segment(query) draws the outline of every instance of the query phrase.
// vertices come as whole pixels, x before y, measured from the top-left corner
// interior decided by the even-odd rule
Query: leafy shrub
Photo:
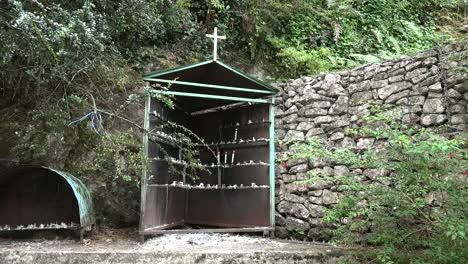
[[[467,134],[463,133],[455,135],[446,134],[428,129],[414,127],[401,123],[394,113],[378,111],[365,119],[367,123],[361,128],[347,132],[356,138],[373,138],[379,142],[381,147],[373,147],[360,152],[352,148],[332,149],[315,139],[307,145],[296,145],[293,158],[313,158],[322,157],[330,160],[336,164],[344,164],[354,169],[363,169],[365,175],[368,168],[374,169],[373,181],[359,174],[330,177],[319,175],[312,175],[308,182],[319,180],[333,181],[346,194],[335,208],[327,210],[323,221],[328,224],[347,223],[336,230],[335,242],[351,245],[366,245],[371,247],[353,253],[361,260],[373,260],[383,263],[464,263],[468,257],[467,253],[468,239],[466,235],[468,209],[466,205],[468,198],[467,182],[468,172]]]
[[[128,114],[130,119],[141,121],[122,106],[129,95],[143,91],[142,73],[150,68],[170,67],[210,58],[211,42],[203,35],[216,26],[229,37],[220,46],[224,60],[244,65],[265,64],[272,77],[286,77],[341,69],[363,63],[428,48],[438,42],[438,35],[434,33],[435,23],[444,11],[458,6],[461,14],[466,11],[466,0],[444,0],[414,1],[407,0],[343,1],[303,0],[207,0],[203,1],[185,0],[84,0],[68,1],[64,0],[34,1],[9,0],[0,3],[0,94],[0,113],[2,137],[18,143],[10,148],[22,162],[52,159],[79,174],[81,168],[87,168],[87,161],[74,162],[95,149],[107,153],[110,159],[102,158],[104,170],[100,172],[107,180],[118,174],[117,179],[137,180],[137,173],[120,169],[112,158],[114,151],[120,151],[128,138],[120,138],[119,132],[112,138],[90,139],[89,131],[68,129],[67,123],[89,110],[93,104],[88,98],[93,97],[99,106],[122,115]],[[113,122],[107,122],[106,128],[123,129]],[[109,150],[103,149],[103,144],[109,144]]]
[[[303,74],[308,74],[315,73],[324,72],[336,69],[336,66],[330,58],[329,60],[329,56],[332,56],[332,52],[327,48],[322,48],[314,50],[308,50],[301,46],[297,48],[287,45],[284,40],[272,39],[271,41],[275,47],[279,48],[279,52],[277,54],[277,58],[280,64],[285,67],[286,73]]]
[[[266,1],[246,1],[248,5],[238,3],[231,8],[245,15],[232,19],[242,19],[251,24],[250,29],[241,27],[238,44],[250,47],[251,58],[257,58],[261,56],[273,62],[277,69],[276,75],[283,77],[295,76],[306,73],[313,74],[322,71],[325,62],[331,62],[329,69],[340,69],[354,66],[359,63],[368,62],[372,55],[372,62],[376,59],[386,59],[407,53],[411,53],[429,48],[443,39],[451,39],[446,36],[442,38],[435,30],[436,19],[451,9],[466,10],[466,2],[453,0],[409,1],[378,0],[374,1],[324,1],[316,0],[312,1],[296,0],[291,1],[273,0]],[[297,67],[289,68],[293,64],[285,60],[285,56],[291,56],[290,60],[295,61],[299,57],[302,62]],[[236,1],[224,1],[231,3]],[[324,54],[323,49],[328,50]]]

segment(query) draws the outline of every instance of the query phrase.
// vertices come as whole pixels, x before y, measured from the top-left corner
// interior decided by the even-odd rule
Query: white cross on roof
[[[217,43],[218,39],[226,39],[226,36],[219,36],[217,33],[217,27],[214,28],[214,33],[212,34],[206,34],[206,37],[213,38],[214,40],[213,56],[213,60],[216,61],[217,59]]]

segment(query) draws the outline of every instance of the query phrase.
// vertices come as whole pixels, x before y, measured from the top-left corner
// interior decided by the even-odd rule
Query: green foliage
[[[219,48],[224,49],[225,59],[238,61],[246,55],[252,60],[273,64],[269,69],[270,73],[278,77],[287,77],[340,69],[395,56],[428,48],[439,40],[440,36],[434,32],[437,18],[447,10],[456,8],[462,12],[466,9],[466,2],[450,0],[412,1],[381,0],[373,1],[312,1],[296,0],[292,1],[272,0],[263,1],[247,0],[207,0],[203,1],[181,0],[173,2],[169,0],[83,1],[71,1],[56,0],[43,4],[37,1],[25,1],[12,0],[2,9],[0,17],[2,42],[0,46],[1,68],[0,77],[5,98],[26,100],[32,96],[41,97],[45,95],[57,99],[68,93],[84,95],[85,91],[109,95],[120,92],[140,82],[141,71],[152,61],[172,65],[190,62],[210,55],[210,41],[203,36],[215,26],[230,37]]]
[[[142,163],[143,157],[141,145],[139,139],[135,137],[135,133],[131,127],[128,131],[114,135],[108,134],[104,134],[96,147],[96,157],[94,163],[91,165],[91,169],[98,171],[110,171],[115,172],[114,178],[120,178],[125,182],[134,182],[139,189],[139,181],[142,168]]]
[[[300,50],[304,50],[311,54],[317,54],[317,57],[309,56],[310,61],[331,61],[330,69],[338,69],[350,67],[360,63],[374,62],[380,59],[387,59],[405,53],[410,53],[429,48],[442,38],[435,32],[435,18],[446,9],[457,7],[459,1],[390,1],[386,0],[370,1],[306,1],[294,0],[286,4],[282,1],[267,1],[257,7],[261,9],[269,10],[269,16],[280,18],[273,23],[265,23],[264,27],[274,27],[273,34],[268,34],[265,40],[276,39],[282,40],[270,42],[272,50],[277,50],[276,54],[272,54],[274,60],[278,60],[282,73],[291,66],[282,67],[282,58],[290,47]],[[299,71],[286,71],[289,75],[310,74],[322,72],[322,64],[307,68],[301,67],[302,61],[297,64]],[[262,27],[262,21],[268,21],[269,17],[261,15],[257,18],[261,21],[258,26]],[[324,54],[319,52],[325,47],[329,52]]]
[[[0,35],[7,44],[0,49],[0,56],[2,60],[0,75],[2,81],[3,99],[33,106],[39,104],[57,102],[69,94],[83,95],[88,92],[112,95],[119,92],[118,88],[124,88],[131,78],[131,71],[126,67],[122,58],[114,48],[108,44],[110,40],[107,35],[107,26],[104,17],[97,13],[93,4],[86,1],[81,7],[74,9],[66,9],[56,2],[46,5],[42,5],[38,2],[23,3],[19,1],[10,1],[2,11]]]
[[[131,0],[119,2],[111,1],[52,1],[46,5],[37,1],[29,2],[13,0],[5,4],[0,13],[0,34],[3,40],[0,46],[1,68],[0,75],[4,99],[40,104],[42,100],[27,100],[34,96],[40,98],[48,97],[56,101],[71,93],[82,96],[88,93],[93,94],[98,102],[103,101],[109,103],[108,98],[125,91],[130,87],[141,84],[141,69],[146,66],[149,60],[157,58],[162,50],[176,48],[191,56],[196,52],[202,33],[188,9],[176,6],[165,0],[150,1],[142,0]]]
[[[398,113],[390,111],[384,112],[373,108],[373,114],[366,118],[366,123],[362,128],[346,131],[350,136],[387,141],[383,148],[373,148],[362,151],[357,151],[351,148],[331,149],[315,138],[307,145],[294,145],[295,152],[292,158],[325,158],[336,164],[343,164],[353,168],[374,168],[379,173],[374,181],[370,182],[357,175],[326,177],[322,175],[312,175],[305,183],[313,182],[319,180],[331,181],[340,186],[346,195],[335,208],[327,210],[323,221],[329,224],[339,223],[346,218],[348,223],[335,231],[335,242],[353,245],[373,245],[369,250],[353,252],[358,258],[372,260],[382,263],[464,263],[468,256],[466,250],[468,243],[466,233],[468,211],[466,204],[468,197],[468,188],[466,180],[468,172],[467,134],[463,133],[455,136],[447,136],[428,129],[411,127],[398,121]]]
[[[169,121],[157,128],[171,135],[171,142],[177,144],[180,151],[181,157],[183,162],[184,170],[177,169],[175,166],[178,161],[177,161],[167,153],[163,146],[156,142],[154,143],[160,147],[160,149],[164,155],[164,159],[169,163],[169,172],[173,174],[178,174],[187,176],[194,180],[198,179],[198,174],[203,171],[210,173],[206,166],[202,164],[199,155],[199,147],[200,145],[208,149],[214,157],[216,157],[215,152],[209,147],[205,141],[189,129],[174,122]],[[154,135],[150,130],[150,137]],[[155,136],[158,137],[157,133]]]
[[[37,109],[33,110],[26,116],[22,115],[20,111],[16,111],[7,119],[2,120],[2,124],[0,127],[0,131],[4,131],[10,129],[15,130],[10,139],[15,142],[14,146],[10,151],[23,162],[21,163],[26,163],[46,161],[51,156],[58,156],[57,159],[61,159],[62,154],[67,151],[68,147],[67,145],[73,137],[73,133],[68,130],[64,130],[67,114],[65,111],[54,111],[50,108]]]
[[[203,35],[216,26],[229,37],[220,46],[224,61],[247,65],[269,65],[266,70],[274,77],[287,77],[340,69],[427,48],[437,43],[439,37],[434,31],[437,20],[447,10],[458,8],[460,14],[466,11],[466,1],[444,0],[416,1],[400,0],[353,1],[293,0],[202,0],[135,0],[115,1],[109,0],[45,1],[2,1],[0,12],[0,102],[1,138],[9,141],[8,148],[22,163],[35,162],[52,163],[81,175],[95,175],[90,171],[86,173],[90,161],[82,157],[91,153],[101,155],[98,160],[103,169],[95,172],[102,177],[112,194],[114,185],[125,188],[137,182],[137,161],[139,150],[126,148],[130,141],[137,145],[138,139],[118,132],[129,128],[112,118],[119,115],[135,123],[141,123],[141,116],[134,116],[142,106],[141,96],[145,96],[142,73],[153,68],[170,67],[211,58],[211,41]],[[71,120],[97,106],[115,115],[108,118],[102,127],[110,133],[100,137],[81,124],[77,129],[67,126]],[[170,105],[171,97],[154,95],[159,100]],[[120,155],[126,162],[127,170],[120,166]]]
[[[332,52],[327,48],[323,48],[312,50],[308,50],[303,47],[296,48],[288,45],[287,41],[276,39],[272,39],[271,42],[274,46],[280,47],[280,51],[278,52],[277,57],[278,63],[285,68],[285,73],[290,74],[331,71],[336,69],[336,62],[330,58],[332,56]]]

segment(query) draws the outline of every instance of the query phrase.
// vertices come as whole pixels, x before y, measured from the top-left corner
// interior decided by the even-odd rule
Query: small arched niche
[[[37,167],[30,166],[26,167],[17,167],[0,173],[0,230],[6,231],[23,230],[48,229],[79,228],[89,227],[94,223],[94,219],[92,211],[92,202],[90,194],[82,182],[72,175],[46,167]]]

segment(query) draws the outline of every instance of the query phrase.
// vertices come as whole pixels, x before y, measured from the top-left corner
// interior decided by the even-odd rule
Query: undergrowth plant
[[[468,172],[467,133],[437,131],[427,128],[416,127],[400,122],[397,113],[373,109],[373,114],[365,118],[365,124],[361,128],[348,130],[348,135],[358,138],[372,138],[379,144],[364,150],[357,150],[351,147],[345,148],[331,148],[318,139],[313,139],[307,144],[297,144],[293,146],[295,152],[292,158],[325,158],[335,164],[347,165],[353,171],[359,169],[364,170],[363,174],[350,173],[350,175],[330,177],[318,174],[312,176],[301,184],[311,183],[317,181],[331,181],[345,194],[337,206],[327,210],[322,221],[327,224],[346,223],[335,230],[334,242],[349,245],[367,246],[353,251],[354,261],[360,262],[367,261],[382,263],[465,263],[468,258],[468,239],[466,233],[468,225],[468,208],[466,204],[468,200]],[[372,179],[366,178],[366,172],[371,168],[374,173]]]
[[[167,151],[163,144],[160,144],[156,139],[159,135],[149,131],[150,138],[154,138],[154,144],[158,146],[163,155],[164,159],[169,165],[168,169],[171,174],[178,174],[187,176],[193,180],[198,180],[200,172],[205,172],[210,173],[205,164],[202,164],[199,155],[199,146],[205,147],[206,149],[210,151],[214,158],[216,158],[216,154],[205,141],[192,131],[184,126],[170,121],[168,121],[155,129],[169,131],[170,141],[178,146],[181,152],[181,160],[171,156]],[[150,176],[154,178],[158,176]]]
[[[240,44],[250,52],[250,58],[260,60],[266,58],[276,71],[271,73],[279,77],[286,77],[318,73],[352,67],[360,64],[373,62],[427,49],[437,44],[452,40],[449,31],[438,32],[438,19],[442,17],[453,22],[466,20],[466,12],[468,4],[465,0],[436,0],[420,1],[400,0],[396,1],[390,0],[357,1],[349,0],[334,1],[310,0],[280,0],[246,1],[229,1],[230,10],[219,11],[218,16],[223,17],[229,16],[236,27],[242,30],[233,34],[237,37],[231,45],[234,47]]]
[[[97,155],[94,167],[97,171],[100,167],[111,168],[115,171],[115,177],[118,177],[127,182],[135,181],[139,186],[141,171],[145,165],[149,170],[152,161],[147,159],[143,154],[141,141],[136,136],[138,130],[143,133],[147,133],[149,139],[158,147],[162,154],[160,158],[166,161],[169,166],[169,172],[172,174],[183,174],[193,179],[197,179],[200,172],[203,171],[209,172],[204,164],[202,164],[198,156],[199,152],[199,146],[207,148],[215,158],[216,156],[213,150],[207,145],[205,141],[192,131],[184,126],[168,120],[163,120],[163,123],[150,130],[145,130],[141,123],[133,121],[122,114],[130,105],[134,104],[138,107],[142,108],[143,102],[149,97],[156,102],[170,109],[175,109],[175,104],[173,96],[163,94],[154,89],[156,87],[144,87],[144,92],[130,95],[124,105],[114,111],[106,111],[98,108],[92,95],[89,95],[93,102],[91,111],[72,122],[68,125],[86,123],[93,132],[100,138],[97,148]],[[114,133],[105,129],[103,115],[106,115],[130,126],[129,131],[122,133]],[[163,143],[167,143],[177,146],[181,152],[181,159],[171,156]],[[166,91],[169,87],[159,87],[157,87]],[[151,175],[150,177],[157,177],[157,175]],[[180,166],[184,166],[182,170]]]
[[[172,174],[183,174],[194,180],[198,179],[198,174],[203,171],[209,173],[209,171],[199,158],[199,146],[206,148],[216,159],[216,155],[214,151],[206,142],[190,129],[184,126],[166,119],[164,123],[149,131],[148,132],[149,137],[155,139],[162,136],[154,132],[156,131],[160,131],[168,133],[170,143],[176,144],[179,148],[181,152],[181,161],[173,157],[167,152],[163,145],[156,140],[153,141],[159,148],[163,154],[164,158],[168,163],[169,167],[169,172]],[[146,87],[146,94],[166,107],[173,110],[175,107],[174,97],[160,93],[150,87]],[[169,89],[170,87],[158,87],[161,89]],[[180,168],[181,164],[183,167],[182,171]],[[168,138],[162,138],[163,140]]]

